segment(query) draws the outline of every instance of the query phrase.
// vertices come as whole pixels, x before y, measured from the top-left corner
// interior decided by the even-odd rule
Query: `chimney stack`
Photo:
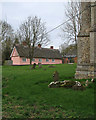
[[[41,48],[41,44],[38,44],[38,47]]]
[[[53,46],[50,46],[50,49],[53,49]]]

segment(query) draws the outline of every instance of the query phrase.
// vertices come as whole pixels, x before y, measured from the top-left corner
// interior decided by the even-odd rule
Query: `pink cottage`
[[[32,65],[34,63],[39,64],[37,63],[46,64],[62,64],[62,57],[59,51],[60,50],[55,49],[54,50],[52,45],[50,48],[41,48],[41,46],[39,43],[38,47],[35,47],[34,52],[34,57],[32,61]],[[13,61],[13,65],[28,65],[30,64],[29,53],[28,47],[23,45],[15,45],[11,54],[11,60]]]

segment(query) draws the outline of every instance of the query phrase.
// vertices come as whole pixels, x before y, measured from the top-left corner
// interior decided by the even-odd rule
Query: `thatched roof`
[[[34,58],[46,58],[57,59],[61,59],[62,57],[58,49],[54,49],[44,48],[35,47],[34,52]],[[27,46],[18,45],[16,46],[15,47],[20,57],[24,57],[29,58],[29,50]]]

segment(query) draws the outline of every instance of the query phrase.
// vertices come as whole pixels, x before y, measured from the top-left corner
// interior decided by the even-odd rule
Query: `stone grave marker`
[[[53,76],[54,82],[59,81],[59,74],[56,70],[53,74]]]
[[[38,63],[39,68],[42,68],[42,64],[40,63]]]
[[[36,63],[34,63],[32,69],[35,69],[36,67]]]

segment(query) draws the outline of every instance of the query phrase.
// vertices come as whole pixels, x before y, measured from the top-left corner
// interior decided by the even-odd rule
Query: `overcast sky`
[[[18,29],[19,25],[29,16],[37,16],[41,18],[42,20],[42,22],[46,22],[47,31],[49,31],[60,24],[66,20],[65,17],[65,9],[64,4],[67,4],[67,2],[3,2],[2,5],[2,19],[7,21],[10,25],[11,24],[14,29],[14,30]],[[47,47],[48,47],[52,45],[54,46],[54,48],[58,49],[59,47],[63,42],[59,35],[60,35],[61,31],[61,29],[59,28],[50,33],[49,34],[51,42]]]

